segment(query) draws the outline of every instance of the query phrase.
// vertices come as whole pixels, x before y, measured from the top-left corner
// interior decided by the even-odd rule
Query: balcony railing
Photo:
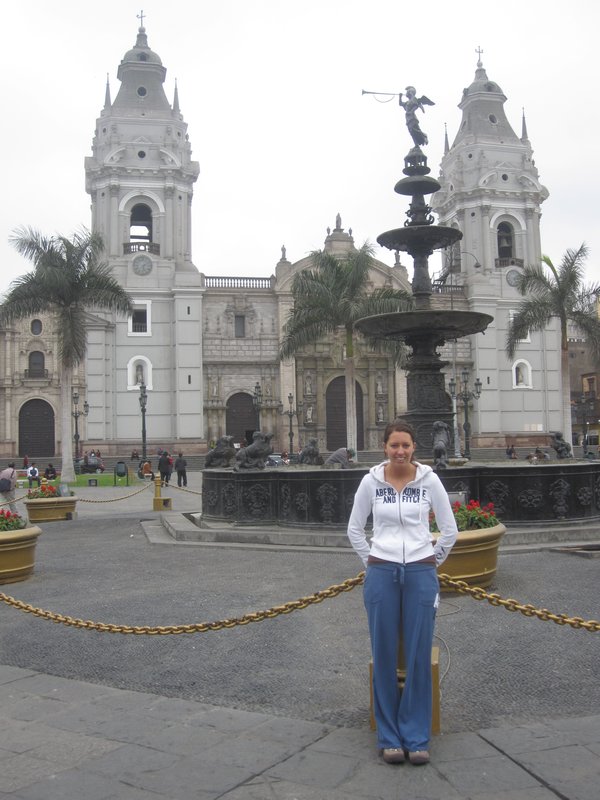
[[[455,295],[464,296],[464,289],[462,285],[447,284],[442,282],[432,281],[432,292],[436,294]]]
[[[509,266],[524,267],[524,260],[519,258],[510,257],[508,258],[495,258],[495,264],[496,268],[508,267]]]
[[[152,242],[128,242],[123,244],[123,252],[125,255],[139,252],[147,252],[159,256],[160,254],[160,245]]]
[[[218,288],[229,289],[233,288],[248,289],[270,289],[272,284],[271,278],[234,277],[213,277],[205,276],[204,283],[207,288]]]
[[[47,369],[28,369],[24,371],[24,379],[48,379],[49,373]]]

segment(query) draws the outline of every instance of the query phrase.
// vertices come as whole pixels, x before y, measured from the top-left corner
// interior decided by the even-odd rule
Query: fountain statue
[[[377,239],[379,244],[393,251],[407,252],[415,261],[412,288],[416,310],[372,316],[357,321],[356,326],[362,333],[375,338],[403,340],[411,349],[407,367],[407,412],[402,415],[416,430],[418,455],[430,454],[433,446],[433,425],[435,421],[445,422],[452,430],[453,418],[451,400],[446,390],[442,369],[446,363],[440,357],[438,350],[447,341],[482,332],[493,320],[492,316],[478,312],[431,309],[432,288],[427,259],[436,250],[452,246],[463,237],[458,229],[436,225],[425,197],[440,189],[440,182],[429,176],[430,170],[420,145],[427,143],[427,138],[420,128],[416,115],[418,109],[424,110],[423,104],[434,105],[426,96],[416,98],[416,90],[411,86],[406,89],[408,99],[404,102],[400,94],[400,105],[405,109],[407,128],[415,144],[405,158],[404,177],[395,184],[395,193],[412,197],[404,226],[382,233]]]

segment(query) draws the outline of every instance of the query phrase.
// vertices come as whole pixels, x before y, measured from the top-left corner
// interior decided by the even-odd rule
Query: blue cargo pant
[[[432,700],[431,656],[436,609],[439,601],[439,584],[434,564],[413,563],[404,565],[387,562],[368,564],[364,587],[364,602],[368,617],[373,663],[373,680],[374,714],[376,720],[378,745],[380,749],[402,747],[409,751],[428,749],[431,732]],[[397,656],[400,637],[403,641],[406,669],[406,681],[402,692],[399,691],[397,677]]]

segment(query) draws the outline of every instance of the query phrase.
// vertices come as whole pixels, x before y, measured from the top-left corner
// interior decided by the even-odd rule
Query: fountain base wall
[[[357,487],[367,470],[366,466],[343,470],[314,467],[297,468],[286,467],[254,472],[234,472],[230,469],[208,469],[203,471],[203,519],[225,521],[239,525],[275,524],[293,527],[319,526],[344,528],[348,521]],[[483,505],[493,501],[498,517],[505,523],[533,524],[600,519],[600,462],[559,462],[540,465],[492,464],[488,465],[476,464],[449,468],[439,474],[446,489],[453,492],[463,491],[469,499],[477,499]]]

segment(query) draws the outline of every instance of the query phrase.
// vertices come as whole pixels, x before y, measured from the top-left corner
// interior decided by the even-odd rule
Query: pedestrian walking
[[[174,464],[174,468],[177,474],[177,483],[178,487],[187,487],[187,471],[186,473],[187,461],[183,456],[181,452],[179,452]]]
[[[167,451],[162,451],[162,452],[158,461],[158,470],[160,474],[161,480],[161,486],[168,486],[170,478],[170,474],[171,466],[169,462],[169,456]]]
[[[432,713],[431,653],[436,612],[439,602],[439,584],[436,569],[446,558],[457,537],[457,526],[448,496],[440,480],[430,467],[413,460],[416,447],[413,429],[401,419],[387,424],[384,434],[384,462],[371,468],[358,486],[348,526],[348,538],[365,566],[364,599],[370,634],[373,665],[373,703],[378,745],[384,761],[395,764],[405,762],[406,755],[413,765],[428,764]],[[406,664],[406,681],[400,694],[397,677],[397,655],[402,640]],[[434,513],[440,534],[435,545],[429,529],[430,510]],[[370,546],[366,539],[365,526],[371,512],[373,516],[373,533]]]
[[[18,513],[15,502],[15,490],[17,478],[17,475],[14,462],[11,462],[5,469],[0,472],[0,494],[2,495],[4,503],[8,505],[12,513],[16,514]]]

